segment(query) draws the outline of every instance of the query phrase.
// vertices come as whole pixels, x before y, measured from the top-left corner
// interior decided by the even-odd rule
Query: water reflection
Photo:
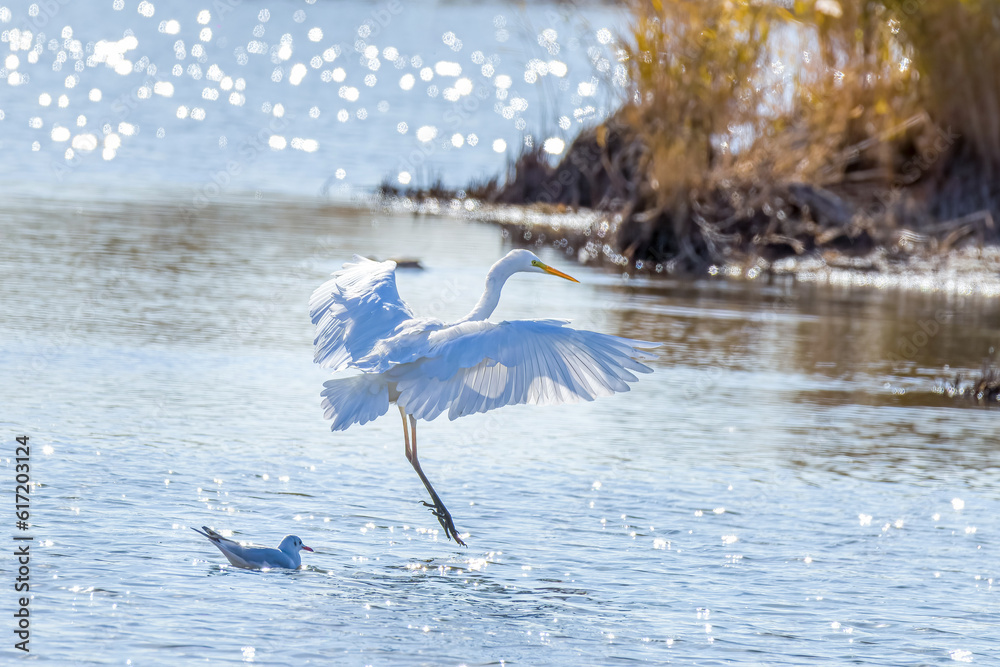
[[[76,182],[127,185],[167,182],[193,184],[185,199],[191,204],[216,200],[236,185],[300,192],[342,192],[351,184],[370,187],[386,177],[402,184],[428,185],[442,175],[464,184],[469,173],[495,173],[502,170],[505,151],[536,144],[558,156],[582,125],[604,118],[625,81],[611,30],[623,20],[617,7],[595,3],[572,10],[549,4],[519,6],[387,2],[380,5],[307,3],[305,8],[275,6],[256,0],[228,7],[141,2],[137,13],[120,0],[97,9],[88,3],[28,4],[0,8],[3,41],[10,52],[0,61],[5,97],[0,113],[0,140],[10,145],[0,169],[29,187]]]
[[[667,342],[660,355],[671,364],[721,368],[727,371],[794,373],[809,376],[866,385],[870,394],[855,395],[858,402],[891,405],[957,405],[932,393],[937,383],[955,369],[977,369],[1000,348],[1000,302],[992,298],[895,290],[822,288],[785,279],[762,289],[756,283],[721,283],[715,279],[686,282],[631,279],[596,287],[609,324],[623,336]],[[857,392],[846,384],[841,390],[827,383],[827,397]],[[875,391],[899,385],[904,391]]]
[[[427,275],[401,273],[400,290],[416,287],[415,301],[440,317],[459,316],[478,293],[482,271],[502,250],[494,229],[457,221],[361,214],[346,208],[287,200],[233,200],[192,211],[161,196],[142,201],[82,207],[70,201],[12,200],[7,209],[8,222],[6,260],[20,276],[7,292],[7,316],[30,325],[51,318],[89,331],[192,342],[224,339],[236,328],[247,341],[262,334],[248,330],[253,323],[264,325],[267,312],[293,313],[295,289],[324,276],[356,250],[383,256],[416,256],[428,265]],[[866,387],[854,400],[890,405],[953,405],[929,391],[945,371],[976,370],[1000,345],[1000,301],[981,297],[796,285],[786,277],[770,283],[625,279],[598,273],[591,276],[587,308],[569,307],[577,326],[663,343],[661,364],[711,371],[793,374],[823,387],[812,401],[823,405],[856,383]],[[537,290],[524,300],[520,285],[511,284],[512,297],[503,301],[512,316],[538,316],[545,299]],[[54,301],[44,303],[45,318],[26,317],[43,306],[32,293],[33,277],[24,275],[28,266],[47,263],[45,284]],[[419,291],[436,282],[452,288],[428,295]],[[710,392],[713,381],[694,386],[694,391]],[[426,237],[450,239],[447,249]],[[259,274],[261,281],[247,283],[246,273]],[[904,387],[904,392],[883,391],[886,385]],[[553,265],[565,267],[565,260],[554,256]],[[231,307],[217,307],[226,296]],[[47,257],[61,257],[58,263],[45,262]],[[470,243],[471,228],[479,240]]]

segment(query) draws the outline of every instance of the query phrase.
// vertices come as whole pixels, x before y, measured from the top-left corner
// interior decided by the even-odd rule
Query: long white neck
[[[470,313],[457,322],[463,322],[485,320],[493,313],[498,304],[502,288],[508,278],[519,270],[510,260],[507,256],[494,264],[487,275],[485,290],[477,303]]]

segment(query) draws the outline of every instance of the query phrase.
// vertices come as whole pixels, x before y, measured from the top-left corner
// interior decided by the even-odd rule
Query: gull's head
[[[301,550],[313,552],[313,549],[303,544],[302,540],[297,536],[293,535],[289,535],[284,538],[279,546],[280,551],[290,554],[296,554]]]
[[[575,282],[579,282],[578,280],[560,271],[545,264],[533,253],[524,249],[516,249],[509,252],[507,256],[501,261],[509,264],[513,272],[524,272],[545,273],[557,276]]]

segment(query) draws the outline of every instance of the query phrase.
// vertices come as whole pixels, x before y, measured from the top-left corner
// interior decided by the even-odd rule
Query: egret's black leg
[[[449,512],[437,494],[420,467],[417,452],[416,429],[416,419],[410,415],[409,433],[407,433],[405,412],[401,409],[404,422],[404,432],[406,447],[405,453],[407,458],[425,486],[433,501],[433,504],[423,501],[424,505],[430,508],[432,512],[438,519],[446,534],[450,538],[460,545],[467,546],[460,537]],[[409,436],[412,432],[412,444]]]

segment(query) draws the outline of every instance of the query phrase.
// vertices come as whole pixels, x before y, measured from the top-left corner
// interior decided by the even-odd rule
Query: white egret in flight
[[[310,318],[317,327],[314,362],[336,371],[352,367],[362,374],[324,382],[322,406],[334,432],[384,416],[392,402],[398,407],[403,421],[405,455],[427,489],[434,504],[425,502],[450,538],[464,546],[450,514],[420,467],[417,454],[416,419],[432,420],[446,411],[450,419],[516,404],[546,405],[576,402],[630,390],[628,383],[638,380],[633,372],[652,372],[642,361],[657,358],[645,350],[658,344],[569,328],[566,320],[487,321],[497,305],[506,279],[518,272],[544,273],[579,281],[545,264],[529,250],[515,249],[493,265],[487,275],[485,291],[469,315],[451,324],[432,318],[415,317],[396,289],[394,261],[377,262],[358,256],[313,293],[310,302]]]

